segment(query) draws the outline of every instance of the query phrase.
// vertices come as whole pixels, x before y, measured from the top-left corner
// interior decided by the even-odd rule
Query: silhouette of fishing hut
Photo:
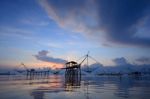
[[[65,75],[72,76],[76,75],[78,75],[76,76],[81,75],[80,63],[79,65],[78,63],[74,61],[71,61],[66,63],[66,67],[65,70],[66,68]]]
[[[81,67],[80,69],[81,65],[74,61],[71,61],[66,63],[66,66],[65,70],[66,68],[65,75],[65,83],[66,91],[72,91],[72,87],[75,86],[80,86],[81,76]]]
[[[79,59],[78,60],[81,60],[81,62],[79,64],[77,62],[73,61],[67,62],[65,65],[67,66],[64,68],[63,69],[65,69],[65,77],[66,77],[66,79],[72,79],[72,77],[76,78],[77,80],[78,78],[81,79],[81,65],[82,65],[82,63],[85,61],[87,62],[87,66],[88,66],[88,60],[90,56],[89,56],[89,52],[86,55],[83,56]],[[82,59],[82,60],[81,59]]]
[[[81,66],[84,62],[86,64],[87,68],[87,70],[84,70],[88,73],[91,73],[92,71],[93,70],[89,68],[89,59],[90,59],[99,64],[100,64],[96,59],[89,55],[89,51],[88,53],[77,60],[78,61],[80,61],[80,63],[78,63],[74,61],[67,62],[65,65],[66,65],[66,67],[62,69],[65,69],[65,74],[66,78],[72,76],[70,77],[74,76],[78,76],[81,77],[81,73],[82,75],[81,70]]]

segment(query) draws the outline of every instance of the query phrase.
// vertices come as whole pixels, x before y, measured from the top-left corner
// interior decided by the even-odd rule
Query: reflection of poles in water
[[[66,91],[72,91],[74,87],[75,88],[80,87],[80,83],[81,79],[80,80],[80,75],[65,75],[65,85]]]
[[[33,96],[34,99],[44,99],[44,93],[41,91],[39,91],[35,92],[37,91],[33,92],[32,91],[31,96]]]
[[[81,79],[80,75],[65,75],[65,82],[70,85],[75,86],[80,86],[80,79],[81,81],[80,77]],[[75,70],[74,72],[76,72]]]
[[[85,84],[86,89],[84,89],[84,92],[86,92],[85,95],[86,99],[90,99],[89,94],[89,90],[88,92],[89,88],[89,84],[88,80]]]

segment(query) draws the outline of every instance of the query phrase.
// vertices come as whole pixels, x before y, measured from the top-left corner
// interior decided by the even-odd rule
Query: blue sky
[[[65,60],[75,60],[87,53],[89,50],[91,55],[91,56],[95,57],[98,61],[104,65],[115,65],[112,59],[123,57],[131,63],[142,64],[150,64],[150,56],[149,52],[150,46],[150,29],[149,31],[150,23],[150,2],[147,0],[82,0],[1,0],[0,3],[0,64],[1,68],[6,68],[13,67],[23,62],[30,66],[43,66],[47,65],[49,66],[54,65],[51,63],[56,63]]]

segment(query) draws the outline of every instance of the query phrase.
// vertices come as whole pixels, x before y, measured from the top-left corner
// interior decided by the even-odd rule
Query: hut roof
[[[76,64],[78,63],[74,61],[69,61],[71,62],[67,62],[66,64],[71,64],[69,63]]]

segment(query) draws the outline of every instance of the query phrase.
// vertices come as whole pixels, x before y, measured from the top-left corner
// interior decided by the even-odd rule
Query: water
[[[145,77],[118,77],[98,76],[82,76],[81,80],[77,80],[73,79],[65,80],[65,76],[58,76],[55,75],[44,78],[42,78],[30,79],[30,80],[23,76],[0,76],[0,99],[150,99],[150,78],[149,76]]]

